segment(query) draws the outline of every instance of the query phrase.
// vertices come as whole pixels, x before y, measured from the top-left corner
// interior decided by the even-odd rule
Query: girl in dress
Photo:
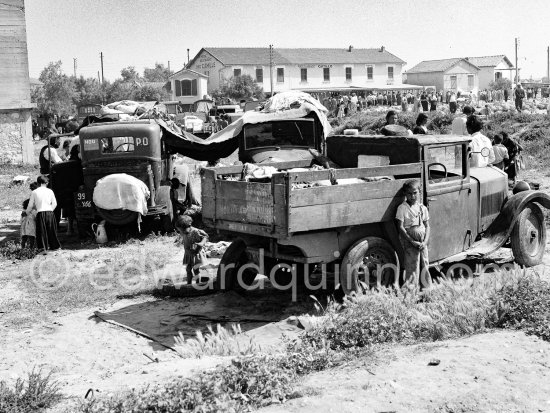
[[[187,215],[182,215],[177,218],[175,227],[181,237],[180,241],[184,248],[184,252],[183,263],[186,267],[187,277],[187,284],[191,284],[194,277],[199,274],[200,271],[199,266],[206,262],[206,256],[203,248],[208,240],[208,236],[204,231],[192,226],[193,221],[191,217]]]

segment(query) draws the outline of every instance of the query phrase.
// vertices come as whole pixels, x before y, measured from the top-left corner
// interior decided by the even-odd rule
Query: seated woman
[[[428,120],[428,116],[423,113],[420,113],[417,118],[416,121],[416,125],[414,129],[413,130],[413,134],[427,134],[427,127],[426,127]]]

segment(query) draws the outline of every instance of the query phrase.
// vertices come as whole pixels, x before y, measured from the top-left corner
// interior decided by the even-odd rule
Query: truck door
[[[431,233],[429,243],[429,258],[430,262],[438,261],[468,249],[473,242],[475,237],[472,222],[469,218],[470,197],[475,196],[470,189],[469,165],[467,158],[467,144],[451,144],[427,146],[423,147],[424,165],[425,204],[429,209]],[[477,211],[470,211],[473,215]]]

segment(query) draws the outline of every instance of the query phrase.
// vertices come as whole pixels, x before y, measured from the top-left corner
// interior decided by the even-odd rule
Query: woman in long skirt
[[[47,187],[49,181],[47,177],[43,176],[39,176],[37,180],[39,187],[32,192],[26,212],[29,215],[33,208],[37,210],[36,221],[36,244],[39,250],[55,250],[60,248],[60,244],[57,237],[57,221],[54,213],[57,203],[55,196],[52,190]]]

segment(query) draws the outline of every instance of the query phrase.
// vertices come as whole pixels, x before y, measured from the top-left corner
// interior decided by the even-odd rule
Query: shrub
[[[515,328],[524,330],[528,334],[535,335],[547,341],[550,341],[550,285],[546,282],[542,281],[538,276],[532,274],[521,277],[516,283],[505,285],[497,294],[495,304],[499,309],[500,318],[498,324],[501,327]]]
[[[12,241],[7,241],[4,245],[0,247],[0,257],[7,259],[13,260],[15,259],[19,260],[32,259],[37,255],[38,251],[36,248],[32,249],[28,248],[22,249],[20,245]]]
[[[51,380],[51,372],[45,375],[42,371],[33,369],[28,375],[27,381],[18,378],[13,389],[7,386],[5,382],[0,381],[0,412],[5,413],[28,413],[40,411],[51,407],[61,400],[62,396],[57,382]]]

